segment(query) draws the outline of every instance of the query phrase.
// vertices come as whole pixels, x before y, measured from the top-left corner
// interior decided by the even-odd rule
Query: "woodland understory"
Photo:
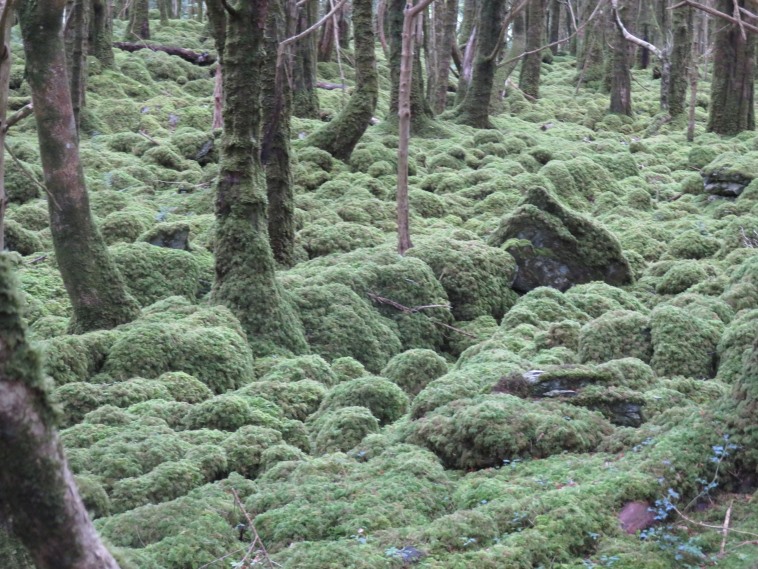
[[[428,15],[405,27],[416,30],[416,57],[400,50],[403,2],[352,0],[349,11],[302,2],[300,22],[283,2],[191,2],[177,15],[174,2],[134,0],[108,30],[118,47],[75,58],[83,38],[68,32],[66,50],[34,43],[34,24],[64,25],[36,2],[17,1],[19,20],[0,18],[10,52],[5,128],[4,252],[0,253],[0,568],[194,569],[272,567],[292,569],[701,568],[749,569],[758,566],[758,187],[758,145],[751,80],[740,97],[724,95],[716,58],[733,63],[732,78],[755,65],[753,2],[702,2],[738,22],[673,2],[440,1],[431,10],[461,10],[458,25]],[[38,103],[57,78],[71,88],[73,145],[45,130],[57,118]],[[65,26],[101,17],[98,0],[84,17],[70,10]],[[322,30],[288,43],[333,8]],[[63,194],[64,184],[81,179],[79,195]],[[460,44],[450,54],[433,50],[434,42]],[[369,36],[351,42],[350,28],[369,29]],[[377,10],[384,10],[387,30],[376,30]],[[311,41],[315,58],[300,49]]]

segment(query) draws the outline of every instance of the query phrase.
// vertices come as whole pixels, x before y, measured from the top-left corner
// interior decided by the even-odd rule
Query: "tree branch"
[[[625,39],[642,47],[647,49],[656,55],[659,59],[664,60],[664,53],[659,48],[648,42],[631,34],[625,27],[620,17],[618,9],[618,0],[611,0],[611,4],[616,23],[618,27]]]
[[[758,33],[758,26],[739,20],[727,14],[691,0],[684,0],[672,7],[672,9],[684,6],[689,6],[707,13],[714,16],[724,19],[738,25],[742,25],[744,29],[748,30],[754,33]]]

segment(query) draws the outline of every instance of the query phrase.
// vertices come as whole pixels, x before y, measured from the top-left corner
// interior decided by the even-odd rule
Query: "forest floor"
[[[32,337],[42,348],[61,408],[62,440],[85,502],[123,569],[277,566],[288,568],[658,568],[697,567],[750,568],[758,566],[758,505],[750,484],[733,476],[746,445],[731,435],[730,404],[758,329],[758,137],[753,131],[729,139],[706,133],[708,82],[700,82],[694,143],[686,142],[686,120],[662,121],[651,70],[634,70],[634,118],[606,114],[609,97],[591,74],[578,90],[575,58],[560,54],[542,68],[541,98],[533,104],[511,87],[493,119],[494,130],[475,130],[438,117],[435,138],[412,138],[410,159],[411,249],[404,258],[396,254],[394,201],[397,136],[381,123],[370,128],[347,164],[299,141],[322,121],[293,118],[298,263],[280,274],[280,283],[301,318],[311,354],[272,353],[256,358],[234,314],[207,301],[214,274],[213,182],[218,172],[217,151],[202,155],[218,134],[211,132],[213,80],[208,70],[158,51],[116,52],[117,70],[104,70],[92,59],[80,148],[94,215],[128,286],[143,308],[139,320],[112,330],[66,335],[70,307],[52,252],[46,200],[19,165],[42,179],[33,117],[10,130],[8,238],[14,248]],[[564,292],[544,286],[516,294],[514,251],[529,246],[508,233],[518,215],[542,216],[590,264],[603,267],[612,251],[630,274],[627,284],[580,283]],[[213,44],[200,23],[185,20],[153,26],[154,42],[210,52]],[[16,34],[10,105],[18,108],[30,99]],[[737,199],[706,192],[703,175],[746,186]],[[351,84],[351,68],[319,63],[319,81]],[[334,116],[349,95],[320,89],[321,112]],[[380,119],[387,112],[389,71],[380,61]],[[620,525],[620,513],[642,522],[646,529],[628,534]],[[536,188],[544,188],[555,203],[546,215]],[[179,248],[152,245],[181,235]]]

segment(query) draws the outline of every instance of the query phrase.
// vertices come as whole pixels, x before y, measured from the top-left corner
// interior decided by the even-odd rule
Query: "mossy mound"
[[[458,320],[471,320],[484,315],[490,315],[499,320],[516,300],[510,289],[516,274],[516,264],[513,258],[505,251],[491,247],[478,240],[461,240],[432,236],[422,241],[418,240],[407,255],[414,257],[418,257],[431,267],[437,278],[444,288],[450,301],[452,314]]]
[[[303,380],[310,380],[317,381],[328,387],[334,386],[337,382],[337,378],[327,362],[322,357],[315,355],[307,355],[294,358],[286,359],[273,365],[265,374],[260,381],[295,382]]]
[[[555,190],[555,195],[566,205],[580,211],[587,210],[596,199],[604,192],[617,192],[618,187],[614,179],[605,168],[589,158],[579,157],[568,161],[552,160],[540,169],[539,173],[550,181]],[[630,156],[631,164],[623,173],[630,175],[636,175],[636,166]]]
[[[314,224],[298,233],[298,239],[307,252],[310,258],[327,255],[331,253],[352,251],[361,248],[375,246],[381,244],[384,240],[383,234],[378,230],[358,224],[347,222],[343,222],[331,225]]]
[[[328,411],[322,414],[308,426],[312,436],[315,453],[322,454],[337,452],[345,452],[357,446],[365,436],[379,431],[379,422],[366,406],[348,406]]]
[[[406,351],[392,358],[381,372],[382,376],[387,378],[403,389],[407,394],[414,396],[424,389],[429,382],[447,373],[448,369],[447,361],[432,350],[415,349]]]
[[[563,291],[574,285],[596,280],[601,280],[613,285],[629,284],[633,279],[631,269],[615,237],[606,230],[589,220],[571,212],[562,206],[543,187],[530,189],[521,206],[511,215],[502,220],[499,227],[489,240],[492,246],[502,246],[517,259],[518,272],[512,288],[524,293],[539,286],[551,286]]]
[[[734,383],[741,380],[744,362],[749,359],[753,341],[758,335],[758,309],[744,310],[727,326],[718,342],[717,350],[719,361],[717,378],[728,383]]]
[[[504,462],[529,456],[542,458],[565,451],[576,452],[588,452],[594,450],[605,435],[609,434],[613,428],[598,414],[584,409],[556,404],[537,405],[509,395],[487,395],[469,399],[461,399],[440,408],[410,424],[407,441],[425,446],[437,454],[447,467],[463,469],[501,466]]]
[[[233,432],[246,425],[255,425],[272,428],[280,427],[281,410],[274,404],[262,398],[233,394],[222,394],[195,405],[189,410],[184,419],[184,423],[188,429],[195,430],[206,428]]]
[[[284,382],[270,380],[252,382],[237,392],[241,394],[264,398],[274,403],[280,408],[285,417],[293,420],[304,421],[317,411],[328,390],[323,383],[308,379],[298,381]]]
[[[656,286],[656,292],[660,294],[676,294],[681,293],[687,290],[691,287],[708,279],[713,273],[696,261],[687,260],[677,262],[670,266]]]
[[[366,376],[338,384],[328,392],[319,409],[319,414],[344,407],[361,406],[368,408],[382,425],[386,425],[397,420],[407,412],[409,403],[408,397],[402,389],[387,379],[375,376]]]
[[[579,358],[583,362],[596,362],[600,363],[610,360],[632,357],[649,363],[653,353],[653,347],[651,339],[651,325],[650,320],[647,316],[631,311],[610,311],[583,326],[579,334],[578,351]]]
[[[43,243],[38,234],[25,228],[19,223],[11,218],[4,222],[5,242],[5,247],[10,251],[15,251],[24,256],[43,250]]]

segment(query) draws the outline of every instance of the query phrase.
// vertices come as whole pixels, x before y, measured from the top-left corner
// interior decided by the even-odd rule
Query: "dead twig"
[[[160,143],[153,138],[149,135],[143,130],[139,130],[138,133],[140,135],[152,143],[157,146],[160,146]]]
[[[233,496],[236,504],[242,512],[247,520],[248,526],[254,538],[251,543],[242,561],[245,561],[252,552],[258,547],[257,554],[261,555],[270,567],[281,566],[271,560],[263,542],[258,533],[251,517],[242,503],[237,492],[234,488],[230,488],[229,491]]]
[[[383,297],[372,292],[368,292],[367,295],[373,301],[379,304],[390,306],[405,314],[417,314],[424,310],[439,308],[450,310],[451,306],[448,304],[436,304],[422,305],[413,307],[409,307],[390,299]],[[434,324],[474,339],[481,339],[470,333],[430,317],[429,320]]]
[[[723,525],[722,534],[722,540],[720,545],[719,556],[724,556],[725,552],[726,544],[729,531],[729,527],[733,504],[733,499],[730,503],[726,513]]]

